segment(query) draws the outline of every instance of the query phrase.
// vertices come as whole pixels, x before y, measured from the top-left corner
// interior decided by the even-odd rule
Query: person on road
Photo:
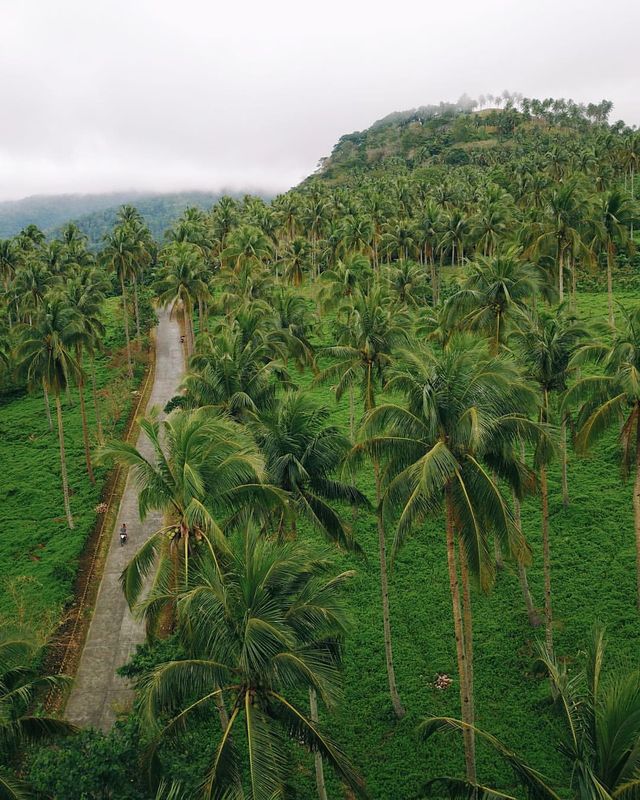
[[[120,543],[122,547],[127,541],[128,537],[128,536],[126,523],[123,522],[121,527],[120,530]]]

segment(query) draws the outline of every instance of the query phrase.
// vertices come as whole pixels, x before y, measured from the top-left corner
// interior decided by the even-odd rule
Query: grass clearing
[[[69,531],[64,515],[57,436],[54,413],[54,432],[48,430],[43,398],[40,394],[19,396],[0,406],[0,462],[4,465],[0,491],[0,526],[4,534],[0,539],[0,620],[21,624],[45,637],[56,627],[72,594],[79,556],[96,521],[96,509],[108,470],[101,467],[96,468],[96,485],[91,484],[86,473],[77,389],[72,389],[63,400],[65,444],[75,528]],[[106,305],[106,352],[96,359],[96,377],[100,395],[103,419],[109,416],[112,422],[104,431],[117,436],[124,430],[134,396],[122,377],[122,358],[118,352],[124,343],[116,298],[110,298]],[[95,442],[95,417],[90,388],[86,387],[86,403],[89,426]],[[140,378],[144,366],[140,362],[136,367],[136,381]]]

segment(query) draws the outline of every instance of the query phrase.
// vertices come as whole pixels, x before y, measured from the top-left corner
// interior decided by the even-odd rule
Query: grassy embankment
[[[97,519],[96,509],[108,469],[96,467],[96,484],[91,484],[86,472],[77,388],[63,398],[65,443],[75,529],[69,531],[64,515],[61,487],[59,454],[54,412],[54,432],[49,432],[42,395],[23,395],[0,405],[0,463],[4,466],[0,489],[0,524],[3,534],[0,538],[0,621],[20,624],[44,637],[55,628],[72,596],[79,557]],[[124,344],[121,321],[115,297],[106,302],[106,321],[105,351],[96,360],[96,375],[105,435],[120,435],[124,429],[135,395],[125,382],[126,363],[121,351]],[[95,444],[95,415],[89,386],[85,389],[87,413],[92,440]],[[144,367],[137,363],[134,383],[138,384]]]

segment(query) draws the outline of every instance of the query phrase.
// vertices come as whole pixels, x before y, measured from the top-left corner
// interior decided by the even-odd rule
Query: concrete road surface
[[[107,732],[119,712],[130,704],[133,693],[126,680],[116,675],[116,670],[127,662],[138,644],[144,640],[143,626],[132,618],[119,584],[119,575],[131,556],[146,539],[162,525],[162,514],[151,512],[143,524],[139,521],[137,491],[128,477],[112,538],[92,620],[76,676],[66,708],[66,718],[78,726],[96,728]],[[169,319],[168,311],[160,311],[156,337],[156,360],[155,377],[148,408],[158,406],[161,410],[168,400],[175,395],[184,369],[183,354],[178,323]],[[152,456],[152,447],[142,434],[136,445],[145,456]],[[119,541],[119,530],[123,521],[128,525],[128,543],[121,547]]]

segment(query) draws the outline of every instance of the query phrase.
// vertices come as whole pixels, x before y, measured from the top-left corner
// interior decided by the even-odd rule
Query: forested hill
[[[562,99],[533,100],[505,92],[501,97],[481,97],[479,101],[465,97],[456,103],[442,103],[390,114],[363,131],[352,132],[341,137],[328,158],[321,159],[318,169],[305,183],[317,180],[338,183],[360,176],[374,178],[384,175],[414,172],[442,172],[451,168],[468,165],[491,168],[526,156],[530,160],[540,156],[552,159],[571,148],[571,140],[594,141],[595,134],[622,133],[629,129],[622,121],[611,124],[608,119],[613,107],[609,101],[585,105]]]
[[[141,193],[130,191],[104,194],[74,194],[33,196],[21,200],[0,202],[0,239],[15,235],[28,225],[35,224],[48,235],[56,235],[64,224],[73,220],[89,239],[89,246],[93,249],[100,244],[105,233],[115,225],[117,209],[124,204],[134,204],[143,216],[155,240],[161,240],[164,231],[169,228],[187,207],[193,206],[208,210],[224,192]],[[241,192],[230,192],[231,196],[242,196]]]

